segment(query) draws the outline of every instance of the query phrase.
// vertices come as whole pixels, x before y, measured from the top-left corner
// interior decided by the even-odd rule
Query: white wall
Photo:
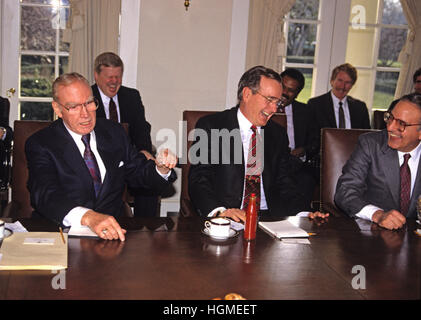
[[[128,50],[130,42],[126,42],[127,34],[122,33],[121,40],[120,54],[133,62],[137,67],[137,87],[140,91],[146,110],[146,117],[152,126],[152,141],[156,147],[163,143],[156,141],[156,134],[160,129],[167,128],[171,130],[178,136],[183,110],[224,110],[227,103],[235,102],[231,91],[236,88],[239,78],[244,71],[247,28],[248,0],[192,0],[188,11],[184,9],[183,1],[165,0],[137,0],[140,5],[140,22],[138,41],[138,54],[137,61]],[[168,211],[179,211],[179,195],[181,179],[181,171],[177,169],[179,178],[175,184],[177,194],[162,201],[161,215]],[[124,18],[133,14],[130,9],[136,10],[136,5],[130,4],[128,0],[122,0],[122,28],[129,29],[124,22]],[[235,81],[235,87],[226,85],[228,81]],[[130,68],[131,63],[125,60],[126,69]],[[125,12],[125,5],[129,13]],[[236,45],[231,45],[233,40]],[[132,79],[132,74],[128,79]]]

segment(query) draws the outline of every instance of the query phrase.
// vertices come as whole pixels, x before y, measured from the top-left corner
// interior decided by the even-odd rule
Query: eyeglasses
[[[405,131],[406,127],[410,126],[414,126],[421,125],[421,123],[415,124],[409,124],[402,120],[398,119],[395,118],[391,112],[385,112],[384,115],[384,121],[388,124],[390,124],[395,120],[398,126],[398,130],[402,132]]]
[[[279,108],[283,106],[283,103],[281,99],[274,97],[269,97],[262,94],[258,91],[255,92],[259,94],[259,95],[265,98],[268,104],[275,104],[277,108]]]
[[[80,112],[84,106],[85,107],[87,111],[93,111],[97,110],[99,104],[97,99],[96,98],[92,98],[84,103],[76,104],[67,104],[65,105],[61,104],[57,101],[56,101],[59,105],[63,107],[70,113],[80,113]]]

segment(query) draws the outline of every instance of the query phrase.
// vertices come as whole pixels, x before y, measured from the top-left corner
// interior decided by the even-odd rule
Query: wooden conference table
[[[169,217],[165,218],[127,218],[119,221],[128,231],[125,242],[83,238],[68,238],[68,268],[65,273],[65,289],[53,289],[52,282],[56,274],[49,271],[0,271],[0,299],[128,299],[207,300],[233,292],[252,300],[305,299],[420,299],[421,281],[421,237],[415,234],[416,222],[412,220],[400,231],[388,231],[377,227],[366,221],[356,221],[346,218],[330,217],[326,223],[320,225],[306,218],[293,217],[288,219],[308,232],[318,233],[310,238],[311,245],[286,243],[272,238],[259,229],[256,241],[247,246],[242,239],[242,233],[226,242],[216,242],[201,233],[204,220],[200,218]],[[43,220],[20,220],[29,231],[57,231]],[[365,285],[365,289],[352,288],[356,285]]]

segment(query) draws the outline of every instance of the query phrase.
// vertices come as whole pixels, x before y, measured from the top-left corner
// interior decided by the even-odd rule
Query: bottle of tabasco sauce
[[[250,199],[246,212],[246,220],[244,232],[244,239],[248,241],[254,240],[256,238],[257,220],[258,217],[256,205],[256,196],[253,192],[253,195],[252,193]]]

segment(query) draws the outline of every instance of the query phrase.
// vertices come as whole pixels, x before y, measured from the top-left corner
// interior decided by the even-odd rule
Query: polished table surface
[[[292,217],[287,219],[308,232],[316,232],[309,239],[312,244],[293,244],[275,240],[259,229],[255,241],[250,243],[244,242],[241,233],[236,237],[225,242],[215,242],[202,233],[204,218],[169,217],[165,218],[122,218],[120,222],[128,231],[125,242],[83,238],[68,238],[68,269],[62,274],[65,288],[53,289],[53,281],[57,274],[50,271],[0,271],[0,299],[124,299],[207,300],[233,292],[253,300],[302,299],[421,299],[421,237],[415,234],[416,221],[409,221],[401,231],[390,231],[379,228],[366,221],[335,217],[330,217],[327,222],[320,224],[305,218]],[[29,231],[55,231],[55,227],[41,220],[20,220]],[[365,289],[354,287],[365,284]]]

